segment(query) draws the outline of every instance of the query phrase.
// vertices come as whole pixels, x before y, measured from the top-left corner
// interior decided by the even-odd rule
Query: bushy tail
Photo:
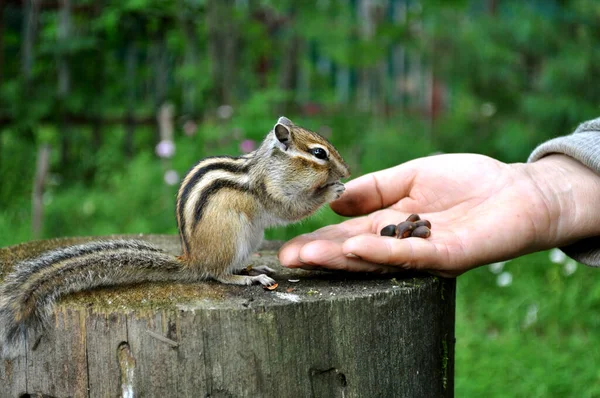
[[[8,359],[13,358],[24,352],[25,342],[27,338],[27,330],[24,322],[19,322],[15,321],[16,314],[11,314],[10,306],[6,304],[4,299],[0,297],[0,358],[4,358]]]
[[[13,272],[6,276],[0,287],[0,355],[5,358],[12,358],[24,353],[25,345],[29,334],[41,332],[49,322],[56,302],[61,297],[67,294],[104,286],[114,286],[153,281],[184,281],[194,279],[190,272],[184,272],[185,269],[175,257],[148,243],[134,240],[95,241],[80,245],[61,248],[45,253],[39,257],[16,264]]]

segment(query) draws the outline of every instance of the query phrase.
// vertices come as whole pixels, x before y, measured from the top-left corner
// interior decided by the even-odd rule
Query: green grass
[[[498,277],[485,266],[459,277],[457,295],[456,344],[456,395],[462,397],[600,397],[600,371],[596,363],[600,357],[600,289],[597,270],[581,265],[570,277],[564,274],[562,264],[552,264],[547,251],[515,259],[506,264],[505,270],[513,275],[512,285],[500,288],[496,282]],[[531,316],[536,307],[537,317]]]

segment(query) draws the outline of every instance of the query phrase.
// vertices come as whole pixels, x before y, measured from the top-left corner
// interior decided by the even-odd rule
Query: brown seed
[[[410,237],[412,232],[416,227],[415,222],[405,221],[397,225],[396,229],[398,238],[401,239]]]
[[[396,225],[392,224],[385,227],[380,231],[380,235],[382,236],[386,236],[393,237],[396,235]]]
[[[417,214],[411,214],[407,219],[406,221],[415,222],[419,220],[420,220],[420,216]]]
[[[431,232],[429,228],[425,226],[419,226],[412,231],[411,236],[411,237],[428,238],[431,234]]]
[[[431,223],[427,220],[422,219],[415,222],[415,223],[417,227],[424,226],[430,229],[431,229]]]
[[[263,289],[268,290],[274,290],[278,287],[278,283],[274,283],[274,284],[266,286],[263,286]]]

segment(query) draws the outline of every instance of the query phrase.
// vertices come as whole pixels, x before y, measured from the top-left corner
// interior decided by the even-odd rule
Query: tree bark
[[[5,3],[0,1],[0,89],[3,83],[4,67],[4,13]]]
[[[295,95],[297,88],[297,81],[299,65],[299,54],[301,47],[301,40],[299,36],[292,32],[289,37],[285,46],[284,54],[280,68],[280,73],[279,77],[280,83],[280,88],[288,94],[282,108],[279,113],[282,114],[287,114],[292,110],[292,106],[295,100],[296,100]]]
[[[187,74],[192,69],[197,71],[199,67],[198,52],[199,44],[197,38],[195,19],[194,15],[197,15],[198,10],[190,6],[187,6],[185,1],[178,0],[178,18],[179,26],[184,38],[184,57],[183,64],[186,69],[186,74],[182,80],[182,110],[188,119],[196,119],[197,82],[198,84],[197,73],[192,76]]]
[[[43,145],[38,149],[36,172],[33,184],[32,195],[32,235],[34,239],[38,239],[41,235],[43,227],[43,216],[44,212],[43,201],[43,197],[46,180],[48,174],[50,159],[50,147],[47,145]]]
[[[71,76],[69,64],[69,55],[64,53],[65,43],[69,40],[71,33],[71,7],[70,0],[60,0],[59,20],[59,24],[57,32],[57,39],[64,51],[59,55],[57,60],[58,66],[58,85],[57,89],[58,105],[58,119],[59,129],[61,136],[61,146],[60,155],[62,168],[67,170],[70,159],[70,136],[71,132],[66,119],[66,104],[67,98],[70,92],[71,80]]]
[[[15,116],[19,118],[24,117],[27,111],[27,105],[32,95],[31,91],[32,81],[32,71],[35,58],[34,44],[37,34],[39,19],[40,0],[24,0],[23,25],[22,30],[23,40],[21,46],[21,72],[22,78],[21,103],[18,109],[19,114]],[[31,142],[35,141],[34,133],[30,127],[22,127],[19,132],[22,137]]]
[[[3,85],[4,55],[4,10],[5,6],[4,2],[0,2],[0,91]],[[0,127],[0,170],[2,167],[2,138],[3,132]],[[3,107],[2,103],[0,100],[0,107]]]
[[[396,278],[365,275],[284,270],[278,264],[276,256],[278,245],[267,241],[259,256],[253,257],[253,265],[266,265],[276,269],[277,290],[269,291],[257,286],[240,287],[208,282],[189,284],[147,284],[75,294],[61,301],[48,330],[39,340],[31,336],[27,350],[14,360],[5,360],[0,369],[1,398],[45,393],[50,396],[99,397],[109,396],[190,397],[453,397],[455,281],[435,277],[398,274]],[[53,247],[77,243],[99,238],[72,238],[37,242],[0,249],[0,279],[18,261]],[[174,254],[180,253],[178,239],[173,236],[141,236]]]
[[[136,44],[133,41],[127,44],[126,55],[126,77],[127,81],[126,86],[127,93],[126,112],[126,120],[124,144],[124,151],[127,157],[132,158],[134,150],[133,146],[136,124],[134,118],[136,95],[136,81],[137,59]]]
[[[21,56],[21,62],[22,74],[24,78],[26,86],[26,88],[30,81],[34,58],[34,43],[37,32],[37,28],[40,4],[39,0],[26,0],[24,9],[23,38]]]
[[[158,112],[160,108],[164,103],[166,99],[167,93],[168,76],[167,51],[165,39],[162,35],[158,34],[152,41],[150,50],[153,55],[152,60],[154,72],[154,85],[155,107],[156,111]],[[160,126],[156,123],[156,139],[160,139]]]
[[[102,130],[102,118],[104,102],[103,99],[104,95],[105,75],[104,55],[106,51],[105,44],[106,39],[104,35],[99,35],[99,42],[94,55],[96,61],[94,67],[95,80],[94,85],[96,92],[92,102],[94,106],[92,128],[92,148],[101,148],[103,143]],[[104,5],[104,0],[95,0],[93,6],[93,18],[100,18],[101,16]],[[89,180],[95,175],[96,168],[92,169]]]
[[[233,89],[235,86],[235,73],[236,61],[238,57],[238,34],[235,25],[232,21],[234,15],[233,10],[234,5],[232,0],[211,0],[207,2],[207,18],[209,42],[209,51],[212,67],[212,72],[216,104],[219,105],[232,103],[234,95]],[[223,21],[229,21],[229,23],[223,23]]]

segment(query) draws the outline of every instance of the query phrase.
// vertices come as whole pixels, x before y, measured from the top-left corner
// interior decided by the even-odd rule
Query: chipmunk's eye
[[[323,159],[323,160],[328,158],[327,152],[324,149],[317,147],[315,148],[310,149],[310,153],[319,159]]]

